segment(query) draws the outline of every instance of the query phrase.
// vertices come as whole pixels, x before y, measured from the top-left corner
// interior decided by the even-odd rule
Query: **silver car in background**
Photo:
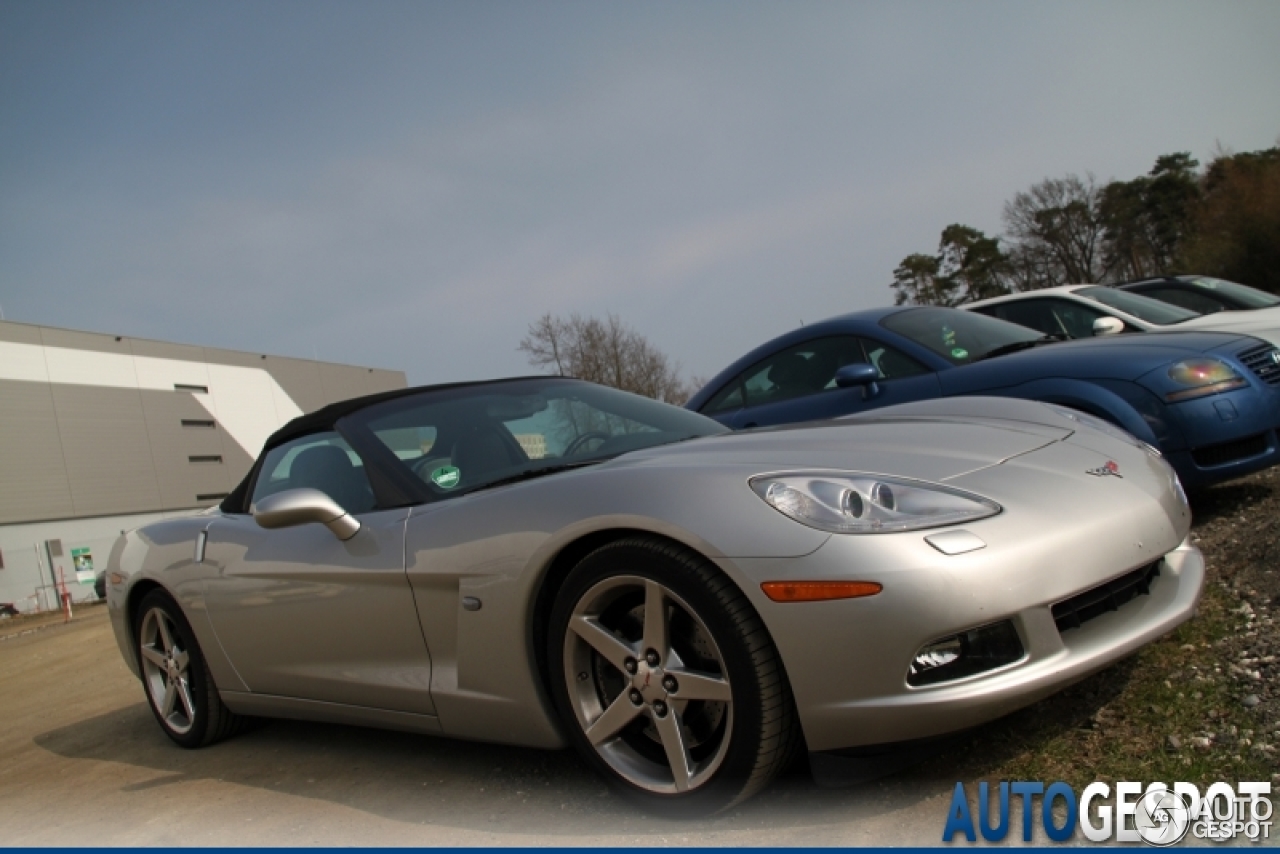
[[[247,478],[218,509],[152,524],[122,536],[109,558],[108,601],[117,640],[165,734],[184,747],[203,746],[235,732],[246,715],[334,721],[551,749],[572,745],[623,793],[651,807],[703,813],[726,808],[762,788],[803,744],[818,768],[852,752],[956,732],[1023,707],[1127,655],[1192,616],[1205,575],[1201,555],[1186,539],[1191,519],[1181,487],[1158,453],[1119,430],[1064,408],[1005,398],[945,399],[880,410],[854,418],[734,434],[699,414],[574,379],[531,378],[403,390],[340,403],[297,419],[272,436]]]

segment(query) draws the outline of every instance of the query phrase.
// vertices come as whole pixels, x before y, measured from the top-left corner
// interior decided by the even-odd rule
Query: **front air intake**
[[[1159,574],[1162,560],[1158,560],[1052,606],[1052,612],[1059,634],[1074,629],[1106,613],[1119,610],[1122,606],[1140,596],[1149,594],[1151,584]]]

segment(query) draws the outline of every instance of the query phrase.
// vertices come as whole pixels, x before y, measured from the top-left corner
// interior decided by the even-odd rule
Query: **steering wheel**
[[[589,441],[596,440],[606,441],[612,437],[609,434],[601,431],[589,431],[578,436],[569,443],[562,454],[563,457],[573,456],[579,452]]]

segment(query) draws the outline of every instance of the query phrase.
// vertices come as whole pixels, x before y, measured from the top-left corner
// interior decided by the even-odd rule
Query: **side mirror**
[[[1098,336],[1117,334],[1123,332],[1125,328],[1124,322],[1118,318],[1107,316],[1096,318],[1092,325],[1093,335]]]
[[[855,363],[840,367],[835,374],[836,385],[841,388],[851,388],[860,385],[863,389],[863,399],[866,400],[879,394],[878,380],[879,372],[874,366],[864,363]]]
[[[267,497],[256,503],[251,512],[258,526],[268,529],[285,528],[315,522],[325,525],[342,541],[350,540],[360,530],[361,524],[325,493],[309,487],[284,491]]]

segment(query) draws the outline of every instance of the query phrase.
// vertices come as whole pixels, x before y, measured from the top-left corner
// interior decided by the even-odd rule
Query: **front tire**
[[[148,704],[162,729],[174,742],[185,748],[203,747],[232,735],[241,728],[244,719],[234,714],[223,704],[189,624],[176,602],[163,590],[155,590],[145,596],[140,605],[135,626],[135,645]]]
[[[650,808],[670,813],[705,814],[726,809],[760,790],[788,762],[799,736],[791,693],[777,650],[753,607],[739,589],[712,564],[686,549],[648,539],[630,538],[605,545],[582,560],[565,581],[551,614],[548,653],[553,697],[573,743],[588,762],[626,796]]]

